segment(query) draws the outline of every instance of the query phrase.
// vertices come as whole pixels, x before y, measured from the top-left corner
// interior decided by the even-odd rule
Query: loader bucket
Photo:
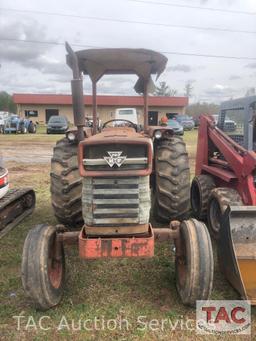
[[[256,305],[256,206],[230,206],[225,212],[221,221],[220,238],[218,242],[218,257],[220,268],[233,287],[239,292],[243,299],[250,300],[252,305]]]

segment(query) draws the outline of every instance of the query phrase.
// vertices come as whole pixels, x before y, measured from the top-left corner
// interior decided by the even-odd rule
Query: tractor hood
[[[8,118],[7,117],[7,121],[12,122],[17,122],[21,120],[18,116],[12,116]]]
[[[153,147],[151,139],[137,132],[132,128],[123,128],[118,127],[114,128],[107,128],[98,134],[87,138],[79,144],[79,168],[81,176],[141,176],[151,174],[152,170],[152,161]]]
[[[110,128],[104,128],[101,133],[94,135],[89,138],[90,143],[93,143],[93,141],[104,141],[104,143],[105,143],[109,142],[105,139],[125,139],[129,138],[132,140],[137,139],[141,139],[148,140],[148,138],[145,138],[145,136],[141,134],[136,132],[135,129],[127,127],[119,128],[121,127],[112,127]]]

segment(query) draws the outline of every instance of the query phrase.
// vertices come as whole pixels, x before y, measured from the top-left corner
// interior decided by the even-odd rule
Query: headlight
[[[162,136],[162,132],[159,130],[157,130],[154,132],[154,136],[156,139],[160,139]]]
[[[70,141],[74,141],[76,138],[75,134],[73,132],[69,132],[67,135],[68,140]]]

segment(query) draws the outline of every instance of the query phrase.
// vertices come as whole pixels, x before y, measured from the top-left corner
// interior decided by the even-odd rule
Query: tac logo
[[[121,151],[117,151],[113,152],[107,152],[109,156],[108,157],[104,157],[104,159],[108,164],[111,167],[115,166],[113,165],[118,165],[116,166],[120,167],[126,159],[126,156],[121,156],[123,152]]]
[[[232,301],[225,300],[217,301],[210,300],[208,301],[197,301],[196,316],[197,334],[218,334],[220,335],[225,333],[239,335],[239,334],[250,335],[251,333],[251,306],[249,301],[232,300]]]

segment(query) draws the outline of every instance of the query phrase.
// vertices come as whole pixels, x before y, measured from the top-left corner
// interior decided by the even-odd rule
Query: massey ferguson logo
[[[115,165],[118,165],[116,166],[120,167],[126,159],[126,156],[122,156],[120,155],[124,152],[120,151],[115,151],[117,152],[107,152],[109,156],[104,157],[104,159],[108,164],[111,168],[112,167]]]

